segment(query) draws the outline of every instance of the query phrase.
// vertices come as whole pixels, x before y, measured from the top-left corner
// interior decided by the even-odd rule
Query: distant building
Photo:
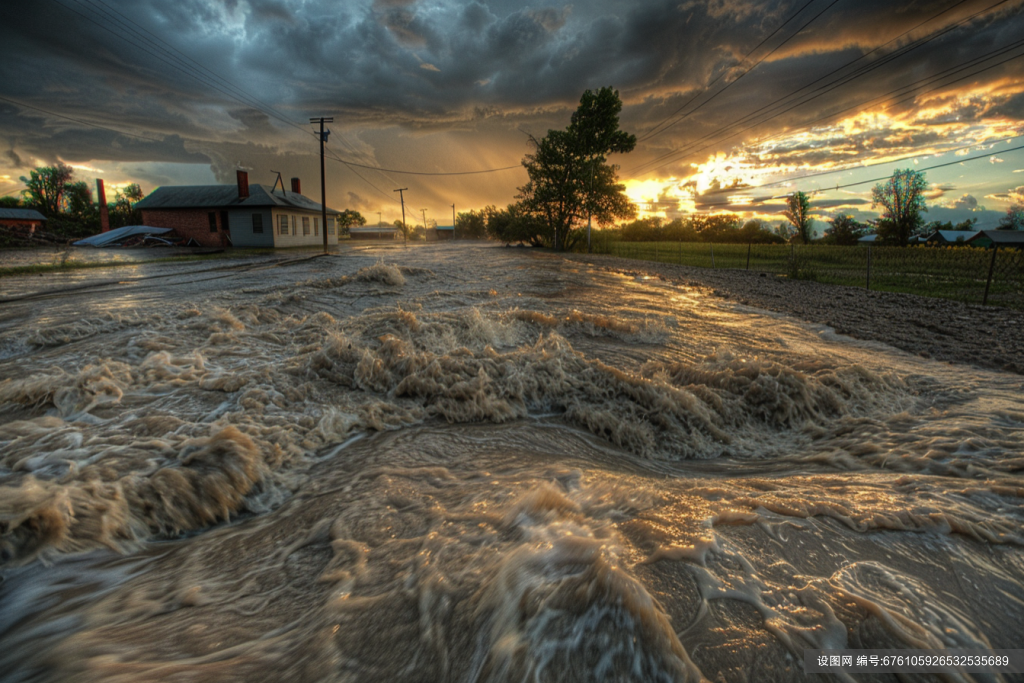
[[[972,246],[988,248],[994,244],[1001,248],[1015,248],[1024,249],[1024,231],[1008,230],[982,230],[970,239],[969,244]]]
[[[322,229],[326,228],[329,244],[337,244],[337,210],[327,208],[327,226],[321,226],[322,217],[321,204],[302,195],[299,178],[293,178],[291,192],[258,184],[249,185],[247,172],[237,171],[237,185],[171,186],[160,187],[135,205],[142,215],[142,223],[148,226],[172,228],[182,242],[207,246],[274,247],[314,246],[323,244]]]
[[[402,233],[398,228],[392,225],[380,224],[376,226],[355,226],[349,228],[349,237],[353,240],[393,240],[402,238]]]
[[[0,208],[0,226],[13,229],[27,234],[31,234],[35,232],[37,228],[42,228],[46,222],[47,218],[35,210],[27,209],[22,209]]]
[[[978,234],[978,231],[939,230],[938,230],[931,235],[927,237],[924,241],[929,244],[938,245],[948,245],[965,244],[973,237]]]
[[[878,235],[875,233],[871,233],[863,236],[858,239],[858,244],[863,245],[871,245],[877,243]],[[925,238],[918,236],[911,236],[908,241],[909,246],[925,242]]]
[[[454,226],[442,226],[436,226],[436,239],[439,241],[449,241],[454,240],[454,232],[455,234]]]

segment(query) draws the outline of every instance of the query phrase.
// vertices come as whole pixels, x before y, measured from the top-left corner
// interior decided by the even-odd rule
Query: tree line
[[[36,167],[28,175],[19,178],[27,187],[17,196],[0,196],[0,207],[34,209],[47,218],[47,231],[60,237],[73,238],[88,236],[100,231],[100,208],[93,195],[92,188],[88,182],[74,179],[74,168],[59,161],[55,166]],[[144,197],[139,184],[132,183],[115,190],[114,199],[107,204],[111,229],[141,223],[141,215],[133,206]]]

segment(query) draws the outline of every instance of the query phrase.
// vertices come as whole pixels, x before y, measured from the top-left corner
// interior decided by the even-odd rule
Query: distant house
[[[923,240],[923,242],[934,245],[948,245],[965,244],[973,237],[978,234],[978,231],[938,230],[937,230],[932,234]]]
[[[454,240],[454,232],[455,234],[454,226],[440,226],[436,226],[436,239],[439,241],[450,241]]]
[[[25,209],[0,208],[0,226],[14,229],[24,233],[31,234],[35,232],[37,228],[42,228],[47,220],[45,216],[35,210]]]
[[[380,224],[376,226],[357,226],[349,228],[349,237],[353,240],[390,240],[401,239],[403,235],[399,229],[392,225]]]
[[[258,184],[249,185],[247,172],[237,171],[237,185],[179,186],[166,186],[158,188],[135,205],[142,215],[142,223],[148,226],[172,228],[182,242],[209,246],[274,247],[314,246],[323,244],[322,228],[326,228],[329,244],[337,244],[336,217],[340,211],[327,208],[327,226],[321,226],[322,217],[321,204],[302,195],[299,178],[293,178],[291,192]]]
[[[971,246],[987,248],[994,244],[1002,248],[1017,248],[1024,249],[1024,231],[1006,230],[982,230],[972,237],[969,242]]]

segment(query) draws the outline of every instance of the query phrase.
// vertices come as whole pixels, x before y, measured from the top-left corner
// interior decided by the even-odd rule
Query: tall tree
[[[557,251],[572,247],[580,238],[579,228],[586,217],[591,214],[600,225],[610,225],[617,219],[633,218],[636,213],[635,207],[624,194],[625,186],[617,182],[617,166],[607,163],[607,155],[614,153],[627,153],[635,147],[636,137],[619,129],[619,115],[622,105],[618,92],[608,86],[595,92],[588,89],[584,94],[567,130],[550,130],[542,140],[531,139],[535,146],[535,153],[526,156],[523,162],[529,176],[527,184],[519,188],[519,209],[543,219],[551,228],[553,245]]]
[[[471,210],[467,212],[459,212],[455,222],[454,228],[455,236],[460,239],[483,239],[486,235],[486,216],[484,211],[479,212]]]
[[[883,243],[904,246],[908,244],[910,238],[923,226],[923,219],[920,214],[927,211],[924,195],[927,185],[924,173],[911,169],[896,170],[888,180],[875,186],[872,192],[873,208],[880,205],[884,209],[878,223],[878,238]]]
[[[141,223],[141,214],[133,206],[144,197],[139,184],[132,183],[115,191],[115,201],[107,204],[110,217],[110,226],[114,228]]]
[[[26,204],[36,208],[48,217],[55,217],[66,209],[66,196],[67,186],[72,183],[73,169],[62,162],[58,162],[55,166],[37,168],[30,171],[29,177],[19,177],[26,187],[23,192]]]
[[[796,237],[802,244],[809,244],[811,240],[811,224],[812,220],[809,214],[810,208],[810,200],[808,195],[800,190],[790,195],[787,199],[787,209],[783,212],[794,228],[796,233]]]

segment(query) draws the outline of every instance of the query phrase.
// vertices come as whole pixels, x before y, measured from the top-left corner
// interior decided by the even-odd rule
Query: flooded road
[[[686,287],[515,249],[461,245],[365,247],[334,256],[236,264],[151,264],[138,282],[35,293],[31,282],[0,307],[0,577],[0,679],[11,681],[803,681],[803,648],[1015,648],[1024,640],[1024,437],[1024,377],[932,361],[709,297]]]

